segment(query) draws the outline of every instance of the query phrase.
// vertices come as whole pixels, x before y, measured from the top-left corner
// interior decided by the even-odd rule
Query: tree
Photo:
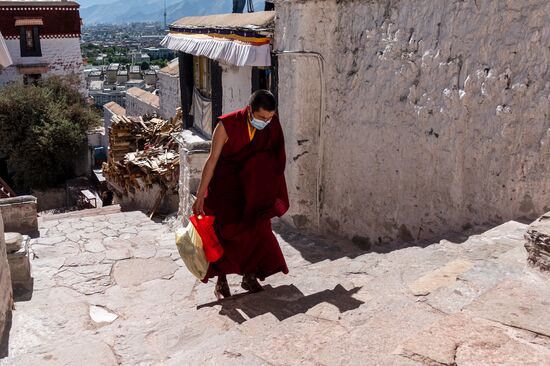
[[[143,61],[140,66],[141,70],[149,70],[150,68],[150,66],[148,62],[144,61]]]
[[[86,145],[86,131],[100,123],[100,116],[87,105],[84,98],[74,87],[77,78],[62,78],[51,76],[34,85],[12,84],[4,88],[0,94],[0,152],[8,157],[8,164],[14,171],[15,190],[26,192],[32,188],[41,189],[52,187],[74,177],[73,162]]]

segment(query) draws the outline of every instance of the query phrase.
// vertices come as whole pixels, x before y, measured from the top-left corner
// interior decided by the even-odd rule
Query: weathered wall
[[[173,75],[159,71],[158,76],[159,102],[160,106],[160,116],[166,119],[173,118],[176,114],[176,109],[181,106],[181,94],[178,74]]]
[[[68,206],[68,195],[65,187],[60,187],[56,188],[52,188],[45,190],[32,190],[32,195],[36,197],[37,205],[37,210],[38,212],[46,210],[64,208]]]
[[[140,98],[131,94],[127,93],[126,96],[126,114],[129,116],[142,116],[147,114],[150,115],[159,113],[159,107],[158,102],[153,104],[146,100]]]
[[[549,70],[550,48],[550,2],[545,0],[505,1],[475,0],[440,0],[313,1],[283,0],[278,2],[275,47],[278,51],[317,51],[325,61],[320,61],[313,55],[281,54],[279,58],[280,113],[287,137],[289,186],[293,207],[287,218],[299,226],[337,233],[365,242],[431,238],[473,224],[502,221],[519,217],[534,217],[549,209],[550,199],[548,161],[550,157],[550,77]]]
[[[3,344],[4,331],[7,325],[12,307],[13,297],[11,279],[10,270],[7,259],[6,246],[4,240],[4,228],[2,218],[2,213],[0,208],[0,344]]]
[[[241,109],[248,104],[248,102],[251,92],[251,81],[252,67],[238,67],[226,64],[221,64],[222,70],[222,78],[223,96],[222,113],[228,113],[237,109]]]
[[[73,73],[81,75],[81,88],[84,92],[85,84],[83,74],[82,75],[83,67],[82,56],[80,48],[80,38],[40,39],[42,53],[42,57],[21,57],[19,43],[19,39],[10,39],[5,41],[13,61],[13,65],[5,69],[0,75],[0,85],[13,81],[22,81],[22,75],[18,73],[16,65],[27,65],[48,63],[48,71],[47,75],[65,75]]]
[[[37,201],[35,196],[19,196],[17,197],[0,199],[0,208],[3,220],[4,228],[5,232],[17,232],[31,236],[38,234],[37,209]]]

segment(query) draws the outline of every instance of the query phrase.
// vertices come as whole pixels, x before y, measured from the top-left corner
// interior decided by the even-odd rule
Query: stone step
[[[119,205],[113,205],[109,206],[75,211],[57,214],[47,214],[39,217],[39,221],[60,220],[60,219],[73,218],[87,217],[120,213],[121,209]]]

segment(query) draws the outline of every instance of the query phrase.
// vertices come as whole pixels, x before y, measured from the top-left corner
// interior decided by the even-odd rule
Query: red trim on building
[[[66,38],[79,37],[81,33],[81,22],[79,12],[79,5],[75,3],[60,3],[57,6],[51,5],[46,6],[35,3],[30,3],[33,5],[28,5],[23,2],[14,2],[13,5],[7,6],[6,3],[0,2],[0,31],[5,39],[19,39],[20,30],[15,25],[17,18],[43,18],[44,25],[39,27],[40,38]]]

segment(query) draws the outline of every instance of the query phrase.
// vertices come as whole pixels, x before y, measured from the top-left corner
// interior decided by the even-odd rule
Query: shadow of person
[[[298,314],[305,313],[310,309],[321,303],[329,303],[337,307],[341,314],[342,313],[355,309],[365,303],[352,297],[362,288],[357,287],[347,291],[343,286],[338,285],[333,289],[329,289],[313,294],[306,296],[294,285],[285,285],[274,288],[268,285],[264,287],[265,291],[255,294],[240,294],[226,299],[197,306],[197,309],[221,305],[220,315],[224,315],[231,319],[237,323],[241,324],[248,320],[267,313],[271,313],[280,321],[284,320]]]

